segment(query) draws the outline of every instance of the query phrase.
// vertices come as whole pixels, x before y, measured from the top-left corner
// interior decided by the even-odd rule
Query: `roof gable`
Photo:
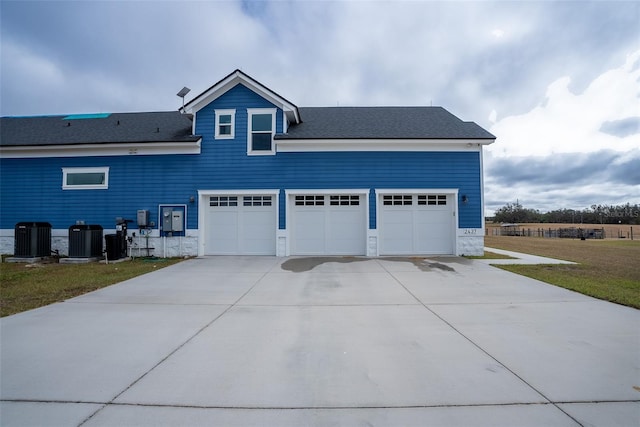
[[[239,70],[236,70],[194,98],[185,105],[185,110],[190,113],[195,113],[208,105],[231,89],[239,84],[243,85],[264,98],[284,111],[290,123],[300,123],[300,114],[297,106],[275,92],[260,83],[246,74]]]

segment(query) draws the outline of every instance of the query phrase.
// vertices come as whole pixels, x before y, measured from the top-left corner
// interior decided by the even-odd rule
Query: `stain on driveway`
[[[413,264],[422,271],[429,272],[435,269],[444,271],[455,272],[455,269],[445,264],[421,257],[381,257],[377,258],[355,257],[350,256],[344,257],[327,257],[311,257],[291,258],[280,264],[283,270],[297,273],[310,271],[319,266],[326,263],[349,263],[367,261],[372,259],[397,262],[405,262]]]

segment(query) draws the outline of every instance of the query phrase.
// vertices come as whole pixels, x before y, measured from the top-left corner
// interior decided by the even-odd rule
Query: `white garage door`
[[[209,206],[207,210],[205,246],[205,255],[275,255],[276,247],[276,205],[275,196],[267,195],[226,195],[209,197]]]
[[[291,254],[296,255],[364,255],[366,251],[366,221],[365,196],[356,194],[324,195],[292,195],[290,200],[291,228]]]
[[[380,211],[378,217],[378,227],[380,235],[380,255],[387,255],[454,254],[454,238],[453,196],[444,194],[389,194],[380,196]]]

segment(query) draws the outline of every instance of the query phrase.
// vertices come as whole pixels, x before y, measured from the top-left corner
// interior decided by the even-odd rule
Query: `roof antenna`
[[[184,98],[190,91],[190,89],[189,88],[185,86],[177,93],[177,96],[182,98],[182,107],[181,111],[184,115],[184,109],[185,105]]]

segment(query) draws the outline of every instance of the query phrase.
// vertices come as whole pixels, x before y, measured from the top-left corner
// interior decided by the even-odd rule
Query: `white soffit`
[[[276,152],[303,152],[326,151],[469,151],[476,152],[481,151],[483,146],[493,143],[495,140],[475,140],[419,139],[332,139],[302,140],[280,139],[275,138]]]
[[[189,142],[183,142],[179,141],[173,142],[129,143],[101,144],[78,144],[62,145],[32,146],[0,147],[0,158],[34,158],[57,157],[80,157],[103,156],[144,155],[165,155],[188,154],[200,154],[201,150],[201,138],[197,141]]]

